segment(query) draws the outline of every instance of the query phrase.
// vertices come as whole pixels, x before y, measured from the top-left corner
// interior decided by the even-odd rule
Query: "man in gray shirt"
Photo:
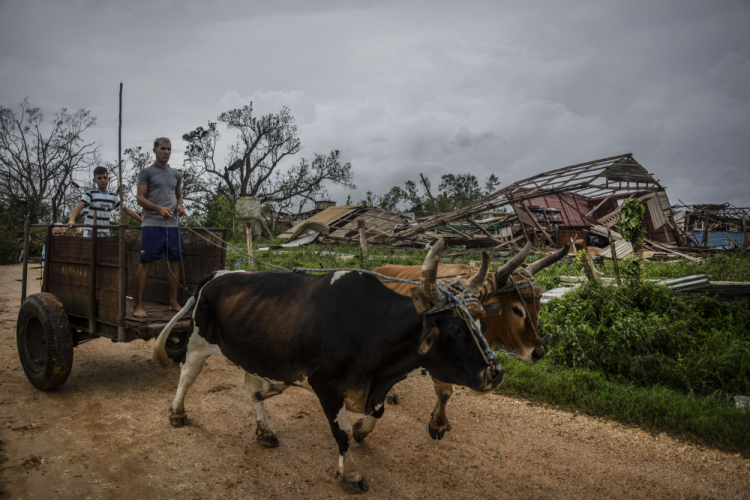
[[[138,177],[137,202],[143,209],[140,263],[136,276],[137,285],[134,316],[139,317],[146,317],[142,300],[148,274],[154,260],[161,260],[163,254],[166,250],[168,264],[171,271],[169,275],[170,295],[170,309],[178,311],[182,308],[177,301],[178,282],[180,269],[179,261],[187,255],[175,214],[184,217],[185,211],[182,205],[181,186],[182,174],[168,165],[168,161],[171,155],[171,142],[168,138],[160,137],[155,140],[153,150],[156,156],[155,163],[141,171]]]

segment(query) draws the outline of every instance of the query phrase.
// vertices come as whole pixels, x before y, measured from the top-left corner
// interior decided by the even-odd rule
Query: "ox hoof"
[[[389,405],[398,405],[400,401],[398,395],[394,395],[392,396],[387,396],[386,400]]]
[[[451,429],[449,425],[448,426],[445,430],[439,431],[433,428],[431,423],[429,423],[428,426],[428,431],[431,438],[437,440],[442,440],[446,431]]]
[[[368,434],[361,431],[362,425],[362,421],[360,420],[355,423],[353,427],[352,438],[358,443],[362,443]]]
[[[351,481],[353,482],[342,481],[342,486],[345,491],[352,494],[361,494],[369,490],[369,486],[364,478],[359,481]]]
[[[175,427],[182,427],[188,425],[189,425],[189,420],[186,414],[184,414],[180,416],[170,416],[170,424]]]
[[[278,439],[275,435],[267,435],[263,436],[257,436],[257,440],[260,445],[265,447],[272,448],[278,447],[280,443]]]

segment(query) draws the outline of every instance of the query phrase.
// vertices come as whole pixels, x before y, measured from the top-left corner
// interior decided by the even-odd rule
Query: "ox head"
[[[534,274],[564,257],[570,249],[570,242],[554,254],[543,258],[524,268],[519,268],[530,252],[531,244],[527,243],[524,249],[494,274],[495,288],[492,296],[484,300],[487,311],[487,340],[492,345],[502,345],[508,349],[517,351],[520,359],[530,363],[536,362],[544,356],[548,338],[541,339],[538,334],[538,315],[541,305],[542,290],[533,278]]]
[[[482,334],[485,330],[484,313],[481,303],[477,300],[489,271],[489,255],[484,256],[482,265],[474,278],[463,285],[465,289],[458,299],[466,307],[467,315],[461,307],[442,307],[452,305],[450,297],[439,289],[437,283],[437,271],[440,253],[444,245],[442,238],[430,251],[423,264],[420,276],[420,284],[412,289],[411,294],[416,310],[423,316],[423,326],[420,341],[419,354],[428,356],[434,361],[431,365],[430,374],[442,381],[466,386],[476,391],[486,392],[501,384],[503,377],[503,370],[489,349]]]

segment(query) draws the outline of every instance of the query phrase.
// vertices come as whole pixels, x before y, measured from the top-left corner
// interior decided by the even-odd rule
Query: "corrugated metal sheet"
[[[518,217],[518,218],[522,223],[532,227],[536,229],[536,226],[534,222],[531,218],[526,212],[526,211],[521,208],[515,211]]]
[[[695,273],[676,278],[665,279],[657,282],[657,284],[665,285],[671,288],[676,292],[699,291],[710,287],[710,283],[706,274],[704,273]]]
[[[666,222],[665,216],[659,200],[657,197],[651,197],[646,202],[647,207],[652,219],[654,229],[657,229],[663,226]]]
[[[561,297],[565,294],[575,289],[575,287],[559,287],[543,292],[542,297],[540,302],[545,303],[551,300],[556,299]]]
[[[633,253],[633,248],[631,243],[623,239],[624,240],[615,240],[615,248],[618,260],[622,260],[627,257]],[[599,257],[612,259],[611,245],[602,249],[597,255]]]
[[[590,212],[597,206],[588,199],[572,193],[548,194],[544,195],[544,191],[540,191],[538,196],[513,205],[516,213],[524,223],[536,227],[531,221],[527,222],[522,218],[525,211],[520,205],[531,206],[540,206],[559,210],[561,219],[558,223],[565,226],[578,227],[588,227],[593,223],[582,215]],[[518,189],[513,196],[519,196],[528,191],[524,189]]]
[[[662,280],[656,283],[665,285],[673,289],[675,293],[692,292],[705,292],[727,298],[732,298],[744,296],[750,296],[750,283],[746,282],[710,281],[705,273],[696,273],[677,278]]]
[[[319,222],[329,224],[357,209],[362,206],[352,206],[330,207],[309,218],[304,221],[302,221],[280,235],[278,237],[282,239],[288,239],[294,232],[297,226],[307,221]]]
[[[607,228],[601,225],[596,225],[589,228],[589,232],[596,234],[600,236],[608,237]],[[612,236],[615,241],[623,239],[621,235],[616,231],[610,229]]]
[[[735,248],[735,245],[726,235],[730,236],[738,245],[742,246],[744,241],[744,234],[740,231],[728,231],[724,232],[708,232],[708,247],[718,247],[722,246],[727,249]],[[686,232],[685,234],[692,239],[694,245],[699,246],[703,246],[703,232]]]
[[[654,183],[655,181],[645,168],[632,158],[624,158],[614,163],[603,172],[603,175],[610,181],[649,183]]]

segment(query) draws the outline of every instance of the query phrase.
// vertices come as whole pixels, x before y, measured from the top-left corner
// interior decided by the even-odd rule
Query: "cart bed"
[[[136,337],[144,339],[150,338],[157,334],[161,327],[172,319],[176,312],[171,310],[168,305],[144,301],[143,308],[147,314],[147,318],[137,318],[133,316],[134,303],[134,299],[128,297],[126,303],[126,329],[136,331]],[[189,322],[191,315],[186,313],[178,323],[179,327],[183,327]],[[157,324],[160,327],[154,328]]]

